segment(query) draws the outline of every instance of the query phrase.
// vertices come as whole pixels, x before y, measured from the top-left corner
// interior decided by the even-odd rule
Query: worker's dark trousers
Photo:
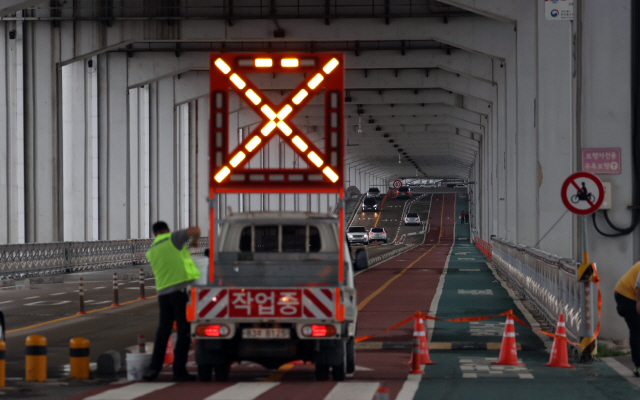
[[[630,299],[616,292],[614,295],[617,305],[617,313],[624,318],[629,328],[629,338],[633,364],[637,367],[640,367],[640,316],[636,310],[636,301]]]
[[[172,331],[173,323],[176,320],[177,330],[177,341],[175,345],[174,355],[173,372],[174,376],[181,376],[187,374],[186,367],[187,358],[190,345],[190,328],[186,318],[186,306],[188,298],[186,291],[183,290],[158,296],[159,307],[160,311],[159,316],[159,324],[155,339],[154,348],[150,369],[157,371],[161,371],[165,355],[168,340]]]

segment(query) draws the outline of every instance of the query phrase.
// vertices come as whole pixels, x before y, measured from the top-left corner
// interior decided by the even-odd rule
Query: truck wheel
[[[348,341],[346,347],[346,373],[349,374],[354,373],[355,369],[355,342],[353,337],[351,337]]]
[[[316,380],[319,381],[327,381],[329,378],[329,365],[325,364],[316,364],[315,367],[315,372]]]
[[[332,377],[334,381],[344,381],[346,376],[347,360],[347,340],[341,340],[342,348],[342,362],[338,365],[332,366]]]
[[[212,379],[212,373],[213,367],[210,365],[204,365],[198,364],[198,380],[202,382],[210,382]]]
[[[334,381],[344,381],[346,376],[346,366],[344,362],[339,365],[335,366],[332,367],[332,377]]]
[[[225,365],[221,366],[216,366],[214,367],[215,377],[216,381],[222,382],[226,382],[229,380],[230,366],[231,365]]]

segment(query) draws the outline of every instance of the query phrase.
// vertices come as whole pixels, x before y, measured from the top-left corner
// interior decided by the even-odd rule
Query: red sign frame
[[[253,192],[279,193],[288,192],[335,192],[343,187],[344,133],[344,65],[342,53],[298,53],[294,54],[242,53],[220,53],[210,55],[210,188],[218,192],[248,193]],[[305,169],[251,169],[243,167],[275,136],[282,138],[310,167]],[[234,149],[229,149],[229,133],[228,108],[230,88],[264,120]],[[290,121],[311,99],[320,93],[324,89],[325,120],[324,151],[319,150],[305,134]],[[298,84],[280,104],[276,105],[247,77],[246,73],[305,73],[306,77]],[[284,60],[298,60],[299,67],[283,67]],[[270,60],[270,66],[257,66],[258,60]],[[286,106],[291,110],[281,119],[279,111],[285,111]],[[328,73],[326,67],[337,59],[337,63]],[[307,93],[302,100],[296,98],[302,91]],[[264,106],[273,113],[271,119],[265,112]],[[318,75],[322,76],[319,83],[312,82]],[[280,123],[284,123],[285,132],[280,127]],[[262,133],[270,129],[269,134]]]
[[[393,183],[393,187],[396,189],[398,189],[402,187],[402,181],[400,180],[395,180]],[[396,183],[398,183],[397,187],[396,184]]]
[[[569,176],[562,185],[561,194],[562,200],[566,208],[573,213],[580,215],[588,215],[598,210],[604,200],[605,189],[602,183],[598,177],[591,173],[587,172],[578,172]],[[579,185],[575,181],[580,178],[584,178],[592,180],[596,185],[599,192],[594,202],[589,199],[581,201],[587,201],[590,207],[586,209],[581,209],[574,206],[571,201],[571,196],[568,195],[567,190],[571,184],[578,191],[582,190]]]

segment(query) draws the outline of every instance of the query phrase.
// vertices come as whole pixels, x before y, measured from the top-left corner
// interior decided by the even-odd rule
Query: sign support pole
[[[595,319],[597,316],[597,306],[594,302],[596,298],[594,294],[596,289],[593,280],[580,280],[581,287],[582,315],[580,345],[580,362],[590,362],[594,361],[597,350],[597,342],[594,336],[594,329],[597,322]],[[582,224],[582,237],[583,265],[589,265],[588,243],[587,236],[587,215],[583,215]]]

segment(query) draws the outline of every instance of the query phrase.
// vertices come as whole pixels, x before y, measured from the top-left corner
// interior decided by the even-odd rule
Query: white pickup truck
[[[342,280],[339,271],[339,240],[345,240],[335,215],[291,212],[257,212],[232,215],[221,223],[215,246],[214,271],[205,271],[201,278],[191,289],[191,301],[188,307],[192,335],[196,340],[196,359],[199,381],[210,381],[213,371],[217,381],[227,381],[232,362],[251,361],[270,369],[275,369],[286,363],[297,360],[314,362],[316,379],[341,381],[355,369],[355,337],[357,317],[357,304],[354,283],[354,269],[365,269],[368,265],[366,253],[363,249],[352,262],[348,245],[344,243],[344,259]]]

